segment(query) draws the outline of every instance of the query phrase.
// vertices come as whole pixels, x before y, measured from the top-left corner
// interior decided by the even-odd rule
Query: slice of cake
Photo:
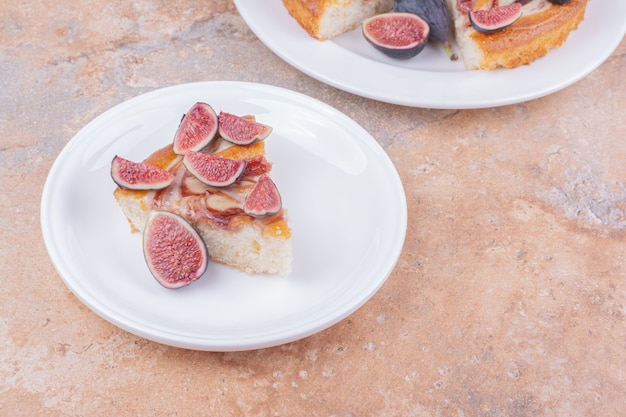
[[[184,156],[174,152],[174,143],[153,152],[142,163],[168,171],[174,178],[167,187],[156,190],[137,190],[118,186],[114,191],[114,197],[128,220],[133,232],[143,232],[151,211],[160,210],[176,214],[187,220],[200,235],[206,244],[211,261],[229,265],[251,274],[272,274],[287,275],[291,270],[292,257],[291,234],[284,209],[280,205],[278,210],[269,214],[251,215],[245,208],[246,199],[259,180],[270,175],[272,165],[265,157],[265,141],[257,140],[247,145],[238,145],[226,140],[217,133],[214,138],[198,152],[232,160],[245,161],[245,167],[234,183],[226,186],[208,185],[187,169],[184,162]],[[202,126],[195,125],[190,128],[196,131],[202,130]]]
[[[446,0],[454,22],[455,38],[466,69],[474,70],[478,69],[491,70],[499,68],[512,68],[528,64],[546,55],[548,51],[563,44],[572,30],[576,29],[584,17],[587,0],[571,0],[564,4],[554,4],[547,0],[517,0],[523,4],[521,17],[508,27],[494,33],[480,33],[472,27],[468,15],[470,11],[486,10],[511,4],[516,0]]]
[[[284,5],[289,13],[309,35],[319,40],[327,40],[358,27],[365,19],[381,13],[391,11],[393,6],[393,0],[283,0]]]

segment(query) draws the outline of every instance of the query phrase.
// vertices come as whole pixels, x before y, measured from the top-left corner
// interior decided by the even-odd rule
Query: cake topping
[[[173,148],[174,152],[183,156],[189,150],[199,151],[211,142],[215,136],[218,130],[218,121],[216,113],[212,107],[206,103],[198,102],[184,115],[175,134]]]
[[[499,31],[511,25],[521,17],[522,13],[522,4],[516,2],[505,6],[496,6],[486,10],[473,10],[469,12],[469,20],[472,26],[476,31],[489,34]]]
[[[139,163],[131,161],[116,155],[113,159],[111,165],[111,175],[114,182],[121,188],[136,190],[155,190],[164,188],[171,184],[174,178],[173,174],[168,171],[152,165],[144,163]]]
[[[256,217],[264,217],[276,214],[282,209],[282,204],[280,195],[276,186],[269,176],[265,174],[258,178],[259,179],[245,199],[244,206],[244,210],[246,214]]]
[[[206,245],[196,230],[183,218],[175,214],[164,211],[151,211],[143,235],[143,251],[149,270],[157,281],[166,288],[179,288],[187,285],[201,277],[207,268],[209,256]]]
[[[222,138],[232,143],[239,145],[248,145],[258,140],[263,140],[271,133],[272,129],[271,127],[257,122],[249,118],[242,117],[221,111],[218,118],[219,133]]]
[[[214,155],[189,150],[185,155],[183,159],[183,163],[189,172],[202,182],[208,185],[218,187],[224,187],[232,184],[241,176],[244,171],[246,164],[246,160],[237,160]]]

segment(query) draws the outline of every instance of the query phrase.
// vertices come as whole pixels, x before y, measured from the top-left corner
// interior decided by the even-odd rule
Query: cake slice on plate
[[[290,273],[292,260],[291,231],[277,189],[270,176],[272,165],[265,157],[265,138],[272,129],[256,122],[253,117],[241,117],[222,112],[217,116],[209,105],[197,102],[182,120],[173,143],[155,151],[137,166],[165,171],[172,175],[167,185],[158,189],[134,189],[112,172],[118,186],[114,191],[114,196],[127,219],[133,232],[143,232],[151,213],[156,210],[174,213],[186,220],[199,234],[206,245],[210,260],[234,267],[251,274],[273,274],[286,275]],[[125,178],[131,178],[133,173],[127,173]],[[220,119],[219,127],[212,125]]]

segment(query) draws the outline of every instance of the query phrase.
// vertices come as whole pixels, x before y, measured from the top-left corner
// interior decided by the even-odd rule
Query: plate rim
[[[290,342],[310,336],[332,326],[353,313],[369,300],[382,286],[394,270],[402,251],[406,236],[408,215],[406,197],[403,185],[395,166],[380,144],[358,123],[330,105],[309,96],[285,88],[252,82],[228,81],[205,81],[179,84],[153,90],[133,97],[116,104],[99,114],[77,131],[56,157],[47,175],[41,196],[40,214],[41,230],[48,254],[58,275],[75,296],[86,306],[102,318],[118,327],[138,336],[167,345],[197,350],[220,351],[235,351],[265,348]],[[72,276],[72,269],[56,244],[51,223],[52,207],[54,203],[53,186],[63,171],[63,164],[69,156],[84,140],[84,134],[107,118],[123,110],[130,108],[138,101],[149,99],[156,95],[174,93],[183,89],[195,89],[205,91],[218,87],[239,88],[253,88],[260,91],[289,96],[306,104],[315,106],[341,118],[343,122],[351,123],[351,128],[359,129],[369,142],[361,145],[370,147],[374,146],[381,160],[388,168],[387,174],[394,183],[397,196],[403,205],[395,212],[401,214],[396,223],[402,237],[393,242],[393,260],[382,263],[383,267],[380,272],[383,277],[378,279],[375,286],[368,286],[368,294],[362,295],[341,314],[322,321],[316,320],[301,331],[284,331],[275,334],[271,341],[265,336],[254,335],[250,340],[232,340],[220,341],[213,337],[209,342],[206,336],[184,336],[152,331],[144,325],[138,326],[136,322],[129,322],[127,317],[114,310],[107,309],[85,285],[77,288],[76,283],[80,283],[81,278]]]

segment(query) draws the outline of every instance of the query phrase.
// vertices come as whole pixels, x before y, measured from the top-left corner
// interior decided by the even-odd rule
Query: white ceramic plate
[[[85,126],[65,147],[51,168],[42,196],[41,219],[44,240],[53,263],[65,283],[82,302],[111,323],[140,336],[165,344],[192,349],[222,351],[263,348],[296,340],[331,326],[355,311],[377,291],[392,271],[403,247],[406,230],[407,210],[403,187],[395,168],[384,151],[368,133],[348,117],[321,102],[294,92],[260,84],[229,82],[207,82],[170,87],[139,96],[110,109]],[[182,115],[197,101],[209,102],[215,109],[241,114],[254,114],[258,120],[275,128],[266,143],[267,158],[274,162],[273,177],[280,189],[293,232],[294,257],[293,272],[289,277],[251,276],[222,265],[210,264],[205,276],[184,289],[170,290],[161,287],[149,273],[142,254],[141,236],[130,233],[129,226],[112,196],[114,185],[110,176],[110,163],[115,154],[138,161],[171,141]]]
[[[460,61],[451,62],[440,47],[430,44],[418,57],[405,61],[388,58],[369,45],[362,36],[359,28],[328,41],[320,42],[313,39],[291,18],[279,0],[234,0],[242,17],[259,39],[281,58],[308,75],[337,88],[365,97],[395,104],[419,107],[456,109],[490,107],[521,102],[547,95],[568,86],[584,77],[604,62],[619,44],[626,31],[626,1],[606,0],[591,0],[587,7],[585,19],[570,36],[564,45],[528,66],[508,70],[488,71],[465,71]]]

